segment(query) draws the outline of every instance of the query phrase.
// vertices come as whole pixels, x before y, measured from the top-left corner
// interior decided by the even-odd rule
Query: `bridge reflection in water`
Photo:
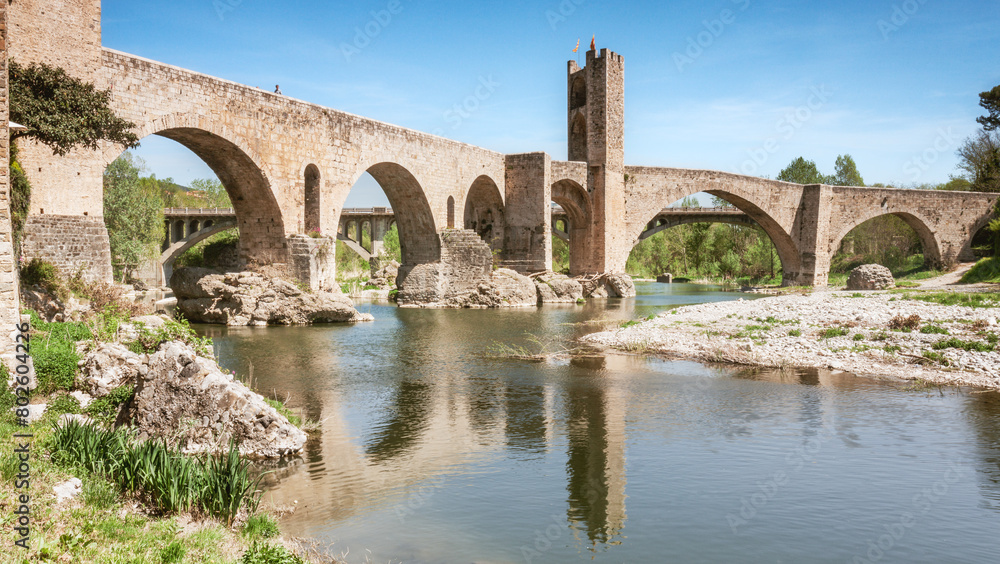
[[[640,284],[640,299],[522,311],[438,311],[369,306],[379,322],[361,327],[233,328],[199,327],[214,338],[222,364],[246,376],[252,363],[257,389],[289,400],[307,419],[322,422],[299,460],[282,463],[269,477],[264,501],[296,506],[281,524],[287,533],[331,542],[334,556],[350,550],[349,562],[363,562],[368,547],[374,561],[463,562],[523,562],[528,553],[534,562],[607,561],[744,561],[746,553],[760,556],[754,561],[810,561],[809,554],[828,554],[830,561],[849,561],[865,536],[909,507],[914,493],[943,476],[945,462],[957,461],[970,479],[950,486],[947,506],[922,516],[922,526],[934,531],[960,517],[964,527],[952,531],[969,561],[991,561],[975,555],[995,550],[990,531],[1000,524],[1000,483],[995,459],[1000,443],[1000,404],[995,395],[909,391],[875,381],[822,370],[737,371],[632,356],[600,355],[533,363],[490,356],[493,341],[533,347],[529,333],[552,338],[552,350],[601,324],[612,326],[685,300],[684,285]],[[728,521],[778,470],[789,477],[735,536]],[[941,555],[933,536],[913,533],[897,550],[900,561],[917,561],[922,553]],[[700,301],[741,297],[702,291]],[[653,286],[670,295],[644,295]]]

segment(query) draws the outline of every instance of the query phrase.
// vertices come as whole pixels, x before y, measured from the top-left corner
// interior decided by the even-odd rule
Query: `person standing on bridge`
[[[280,85],[277,85],[276,84],[274,93],[280,95],[282,95],[282,93],[280,89]]]

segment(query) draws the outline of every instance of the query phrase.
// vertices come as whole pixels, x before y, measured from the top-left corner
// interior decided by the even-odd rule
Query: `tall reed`
[[[74,421],[56,425],[48,445],[54,462],[62,465],[74,467],[109,478],[121,491],[140,495],[147,503],[161,511],[171,513],[197,508],[231,525],[244,506],[250,513],[256,512],[262,495],[258,488],[263,475],[251,479],[248,462],[240,457],[237,446],[232,441],[227,452],[220,455],[187,456],[162,440],[139,441],[128,428],[108,430]]]

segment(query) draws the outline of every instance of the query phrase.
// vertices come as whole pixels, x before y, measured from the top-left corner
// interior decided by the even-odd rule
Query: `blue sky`
[[[977,129],[978,93],[1000,84],[1000,10],[996,1],[942,0],[852,0],[823,2],[744,0],[637,2],[598,2],[593,0],[474,2],[417,2],[410,0],[357,0],[349,2],[234,0],[179,0],[153,3],[103,0],[103,45],[264,89],[280,84],[285,95],[504,152],[548,151],[555,159],[566,159],[566,65],[579,38],[582,56],[594,34],[598,44],[624,55],[626,64],[626,163],[631,164],[703,168],[774,177],[793,159],[802,155],[830,174],[837,154],[852,154],[867,183],[939,183],[955,172],[955,148]],[[157,175],[185,182],[212,174],[194,155],[168,141],[149,137],[138,152]],[[377,203],[364,189],[349,199],[349,206]],[[488,96],[470,101],[483,80],[493,85]],[[454,107],[468,102],[475,110],[459,116]]]

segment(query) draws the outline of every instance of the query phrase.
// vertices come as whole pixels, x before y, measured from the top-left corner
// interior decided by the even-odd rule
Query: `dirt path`
[[[939,288],[955,291],[979,291],[1000,288],[1000,285],[987,283],[965,284],[955,287],[964,274],[968,272],[977,263],[973,262],[959,263],[955,269],[938,277],[917,281],[921,289],[935,289]]]

